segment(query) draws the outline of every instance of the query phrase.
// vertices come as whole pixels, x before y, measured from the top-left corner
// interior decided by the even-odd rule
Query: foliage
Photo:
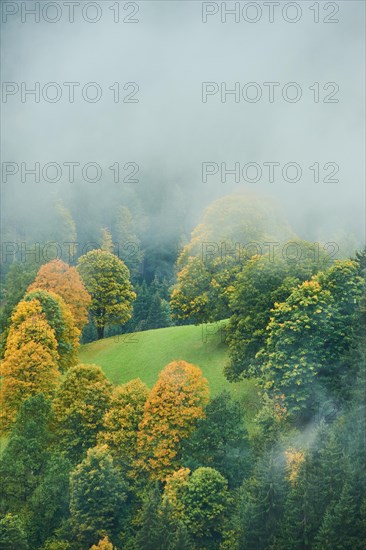
[[[225,518],[228,512],[229,496],[226,479],[214,469],[209,467],[200,467],[190,475],[187,469],[181,470],[168,478],[165,493],[165,499],[172,507],[176,516],[185,524],[194,541],[198,547],[217,548],[222,536],[225,524]]]
[[[21,521],[19,517],[12,514],[8,514],[0,520],[0,546],[1,550],[28,550],[29,547],[27,541],[26,535]]]
[[[325,389],[336,395],[341,389],[343,375],[350,379],[355,373],[342,372],[340,360],[348,352],[353,337],[358,302],[362,293],[363,281],[358,277],[355,263],[351,261],[339,261],[325,273],[320,273],[296,288],[284,302],[275,304],[268,328],[269,334],[266,351],[261,354],[264,361],[265,388],[271,388],[276,395],[285,394],[285,405],[291,415],[307,410],[310,412],[313,404],[323,399]]]
[[[35,289],[27,293],[24,297],[25,301],[37,300],[41,305],[42,310],[48,323],[52,329],[54,329],[57,342],[57,349],[59,356],[59,366],[62,373],[77,363],[77,355],[79,344],[80,331],[76,326],[70,310],[62,298],[57,294],[51,290]],[[16,310],[11,320],[16,327],[19,317]]]
[[[49,401],[41,394],[25,400],[22,405],[12,431],[9,437],[9,441],[0,458],[0,477],[2,481],[1,513],[13,512],[17,513],[21,511],[25,504],[36,488],[46,467],[49,456],[48,449],[50,438],[49,424],[51,419],[51,407]]]
[[[191,469],[201,466],[211,467],[217,470],[228,480],[231,487],[239,486],[250,469],[250,460],[248,434],[244,425],[239,402],[234,401],[229,392],[224,392],[212,398],[205,410],[205,418],[198,420],[196,429],[183,444],[183,463]]]
[[[75,267],[71,267],[61,260],[57,259],[50,262],[42,266],[39,270],[33,283],[29,286],[28,291],[29,292],[38,288],[53,292],[59,295],[69,307],[75,321],[76,326],[81,330],[88,320],[88,308],[92,299],[86,290],[78,272]]]
[[[228,317],[230,312],[230,290],[237,270],[254,254],[263,254],[266,250],[265,245],[284,240],[293,234],[281,218],[281,215],[270,201],[259,200],[252,194],[235,194],[217,200],[205,210],[202,223],[195,228],[190,241],[183,249],[177,261],[178,281],[172,292],[171,307],[175,317],[179,319],[189,319],[197,323],[215,321]]]
[[[234,282],[230,296],[230,309],[232,314],[227,327],[227,340],[229,347],[230,360],[225,369],[225,374],[229,380],[234,381],[242,377],[249,377],[258,374],[258,361],[256,357],[257,353],[264,347],[267,335],[266,328],[270,319],[270,312],[276,302],[283,302],[299,283],[309,278],[321,269],[327,266],[327,259],[325,255],[318,252],[314,244],[297,240],[285,244],[281,252],[276,249],[274,255],[268,254],[262,256],[256,255],[243,265]],[[296,260],[291,260],[286,258],[284,251],[290,251],[293,246],[300,258]]]
[[[78,270],[92,299],[90,311],[95,321],[99,338],[103,338],[105,326],[109,324],[117,323],[122,325],[127,322],[131,316],[132,310],[132,302],[137,298],[129,279],[129,271],[123,262],[110,252],[101,250],[93,250],[81,257],[78,262]]]
[[[12,316],[12,324],[8,335],[5,356],[1,366],[2,384],[1,390],[2,430],[7,430],[13,422],[21,404],[26,398],[41,393],[52,397],[59,379],[57,343],[54,330],[48,324],[42,311],[41,305],[38,300],[34,299],[30,301],[20,301]]]
[[[70,487],[71,493],[70,502],[71,522],[75,539],[84,545],[88,547],[106,535],[113,540],[117,535],[126,504],[126,486],[114,464],[106,445],[89,448],[86,458],[72,471],[70,478]]]
[[[112,387],[99,367],[94,365],[79,365],[69,370],[65,378],[60,385],[53,403],[55,414],[55,427],[57,435],[57,444],[67,455],[73,463],[78,462],[85,454],[88,448],[96,445],[98,432],[103,428],[103,418],[109,406],[112,392]]]
[[[99,441],[106,444],[115,461],[116,465],[120,465],[125,473],[129,472],[137,458],[137,435],[139,423],[142,419],[145,404],[148,397],[149,391],[146,385],[139,379],[135,379],[121,386],[117,386],[113,391],[109,408],[105,414],[103,422],[103,429],[100,433],[99,437]]]
[[[180,449],[182,440],[187,437],[195,427],[197,420],[204,417],[204,407],[208,401],[209,390],[207,380],[203,377],[199,368],[184,361],[173,361],[164,368],[160,374],[158,380],[151,391],[145,404],[143,418],[139,425],[138,446],[141,459],[141,467],[147,469],[153,478],[163,480],[167,474],[172,472],[180,461]]]

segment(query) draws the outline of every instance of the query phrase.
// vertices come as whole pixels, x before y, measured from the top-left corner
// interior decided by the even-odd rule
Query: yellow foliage
[[[138,466],[149,471],[152,478],[163,480],[179,466],[179,453],[181,441],[189,435],[194,428],[197,420],[204,417],[204,408],[209,399],[208,381],[202,376],[201,370],[197,367],[184,361],[173,361],[163,369],[145,404],[143,418],[139,425],[138,448],[140,458]]]

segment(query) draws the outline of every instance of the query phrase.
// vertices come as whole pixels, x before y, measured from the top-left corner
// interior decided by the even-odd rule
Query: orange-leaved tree
[[[69,307],[75,321],[76,326],[81,330],[88,321],[88,309],[91,303],[91,297],[85,288],[84,284],[76,268],[70,266],[66,263],[57,259],[41,266],[37,274],[34,282],[28,287],[28,291],[38,288],[54,292],[60,296]]]
[[[11,425],[14,420],[22,402],[29,397],[42,393],[48,397],[52,396],[56,388],[59,379],[57,343],[54,330],[47,322],[41,305],[38,300],[20,301],[12,316],[12,322],[7,339],[4,361],[1,366],[2,385],[1,392],[2,429],[6,431]]]
[[[209,389],[207,380],[203,377],[200,369],[194,365],[181,360],[172,362],[166,366],[160,374],[158,380],[151,391],[145,405],[143,417],[140,423],[138,437],[139,465],[142,469],[147,470],[154,479],[164,480],[166,476],[179,467],[180,461],[181,441],[187,437],[195,427],[197,420],[204,417],[204,408],[207,404],[209,399]]]

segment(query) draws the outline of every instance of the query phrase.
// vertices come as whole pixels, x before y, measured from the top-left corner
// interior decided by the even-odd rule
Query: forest
[[[8,0],[0,1],[1,65],[0,216],[0,550],[366,550],[366,268],[365,198],[365,2],[355,0],[278,2],[235,0]]]
[[[0,533],[1,548],[8,550],[119,550],[330,549],[364,549],[366,521],[365,394],[366,249],[353,250],[343,257],[325,242],[311,242],[297,236],[273,200],[242,191],[219,198],[207,206],[188,240],[183,234],[164,248],[148,246],[131,210],[125,205],[118,207],[110,227],[93,225],[96,243],[86,252],[77,244],[84,228],[60,199],[54,203],[54,240],[48,241],[33,235],[24,249],[15,240],[6,244],[1,303],[1,443],[0,474],[2,482]],[[222,343],[226,356],[218,365],[228,384],[212,391],[210,364],[205,377],[200,367],[181,355],[160,366],[158,375],[150,386],[136,376],[120,384],[112,383],[97,361],[80,363],[80,351],[94,342],[111,346],[116,335],[139,335],[146,332],[159,333],[192,325],[207,327],[222,321]],[[42,253],[53,243],[72,243],[72,258],[59,254],[51,259]],[[230,390],[247,383],[244,397]],[[30,245],[38,240],[40,255]],[[152,344],[147,353],[156,353]]]

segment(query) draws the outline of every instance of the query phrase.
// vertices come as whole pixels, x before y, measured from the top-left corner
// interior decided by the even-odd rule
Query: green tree
[[[205,418],[198,420],[196,429],[183,444],[183,464],[192,470],[202,466],[211,467],[217,470],[228,480],[231,488],[241,484],[244,476],[248,474],[250,469],[250,460],[248,434],[244,425],[239,403],[234,400],[229,392],[225,391],[211,399],[205,410]]]
[[[27,539],[21,519],[17,516],[9,513],[5,517],[0,520],[0,550],[28,550],[29,546],[28,547]]]
[[[283,302],[298,284],[309,278],[327,265],[328,261],[325,254],[320,254],[313,243],[296,240],[284,245],[281,252],[275,249],[274,254],[256,255],[244,264],[237,276],[230,294],[230,304],[231,316],[226,330],[230,360],[225,369],[226,377],[233,382],[243,377],[249,377],[258,375],[259,364],[256,355],[264,347],[267,336],[266,328],[270,320],[271,310],[276,302]],[[290,253],[293,248],[300,258],[295,260],[287,259],[284,251]]]
[[[106,446],[97,446],[88,450],[86,458],[72,471],[70,478],[70,487],[71,495],[70,502],[71,522],[75,539],[85,547],[90,547],[93,543],[97,544],[100,539],[107,535],[113,542],[117,535],[126,509],[126,485],[121,477],[120,472],[116,469]]]
[[[169,326],[171,326],[172,322],[170,312],[169,304],[166,300],[162,299],[157,292],[153,296],[151,302],[148,312],[146,323],[148,329],[152,329],[163,328]]]
[[[44,472],[49,456],[48,448],[51,436],[49,428],[51,420],[51,404],[42,394],[24,400],[22,405],[7,444],[1,456],[0,463],[0,477],[2,481],[2,493],[1,508],[2,514],[11,511],[21,511],[38,484]]]
[[[284,302],[275,304],[268,327],[268,337],[266,350],[260,355],[265,377],[264,389],[270,388],[277,395],[283,394],[290,416],[303,411],[311,412],[312,404],[322,402],[325,389],[333,395],[341,396],[344,379],[352,380],[356,373],[350,371],[349,365],[342,362],[344,355],[349,352],[356,332],[355,325],[356,314],[363,287],[363,281],[357,274],[357,267],[353,261],[337,261],[326,273],[320,273],[294,289]]]
[[[71,468],[71,464],[63,455],[51,455],[48,461],[44,472],[38,485],[29,500],[28,504],[29,514],[28,525],[29,539],[32,543],[33,547],[40,548],[44,541],[50,537],[62,523],[67,519],[69,510],[69,475]]]
[[[103,428],[104,415],[109,407],[112,391],[112,386],[100,368],[94,365],[79,365],[69,370],[59,388],[53,403],[55,414],[55,425],[58,445],[67,455],[73,463],[78,462],[89,448],[96,445],[98,432]]]
[[[339,500],[336,504],[328,506],[323,519],[322,524],[318,533],[315,546],[316,550],[335,550],[354,549],[361,548],[361,541],[358,536],[357,529],[354,519],[356,510],[355,504],[351,494],[349,486],[345,485],[341,493]]]
[[[87,290],[92,298],[92,303],[90,309],[91,314],[94,319],[97,329],[99,339],[104,337],[104,331],[107,324],[125,324],[131,316],[132,312],[132,303],[135,299],[136,295],[130,282],[129,271],[125,264],[114,255],[107,251],[99,250],[93,250],[78,259],[78,269]]]

